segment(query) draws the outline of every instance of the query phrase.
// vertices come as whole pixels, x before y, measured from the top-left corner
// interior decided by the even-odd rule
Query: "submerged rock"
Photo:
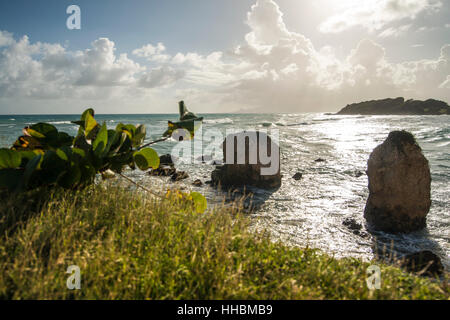
[[[204,184],[203,183],[200,179],[198,179],[194,181],[193,184],[195,186],[200,187]]]
[[[160,166],[159,168],[148,171],[151,176],[159,176],[164,177],[171,176],[176,173],[176,169],[174,167],[168,166]]]
[[[303,174],[301,172],[297,172],[292,178],[295,180],[297,180],[297,181],[302,179]]]
[[[321,158],[319,158],[314,161],[316,162],[326,162],[326,160]]]
[[[430,251],[426,250],[410,254],[404,257],[401,261],[401,267],[405,268],[408,272],[418,272],[423,275],[432,276],[441,275],[444,270],[441,260],[437,255]]]
[[[271,138],[264,133],[259,132],[243,132],[227,136],[223,143],[224,165],[218,167],[212,172],[211,177],[214,184],[219,184],[224,187],[228,187],[253,186],[266,189],[277,188],[281,187],[280,160],[280,153],[279,146],[273,142]],[[260,143],[266,147],[266,150],[260,150]],[[268,158],[266,162],[261,161],[261,156]],[[228,144],[231,149],[227,151]]]
[[[171,177],[172,181],[178,181],[183,180],[189,178],[189,176],[186,172],[182,171],[178,171],[174,173]]]
[[[426,217],[431,205],[430,193],[431,183],[431,178],[429,165],[414,137],[411,133],[404,131],[395,131],[390,133],[387,139],[372,152],[368,161],[369,196],[365,207],[364,216],[375,229],[390,232],[410,232],[424,228],[426,224]]]

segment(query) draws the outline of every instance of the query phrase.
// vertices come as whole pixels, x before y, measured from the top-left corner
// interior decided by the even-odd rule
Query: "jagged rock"
[[[177,170],[173,167],[169,166],[160,166],[159,168],[148,171],[151,176],[164,176],[164,177],[168,176],[172,176],[176,171]]]
[[[200,187],[204,184],[203,183],[200,179],[198,179],[194,181],[193,184],[195,186]]]
[[[445,102],[433,99],[429,99],[425,101],[415,100],[406,100],[402,97],[394,99],[389,98],[387,99],[367,101],[348,105],[337,113],[341,115],[357,114],[364,115],[435,115],[450,114],[450,106]]]
[[[217,168],[212,172],[211,177],[214,184],[219,184],[223,187],[227,187],[254,186],[268,189],[281,187],[280,160],[280,155],[279,146],[275,143],[265,133],[259,132],[243,132],[227,136],[223,143],[224,165],[215,167]],[[260,152],[270,158],[269,164],[261,164]],[[262,138],[267,147],[266,152],[259,149],[259,143]],[[227,153],[227,144],[234,148]]]
[[[178,171],[174,173],[171,177],[172,181],[178,181],[183,180],[189,178],[189,176],[186,172],[182,171]]]
[[[165,154],[160,156],[160,165],[168,165],[173,166],[174,164],[174,162],[171,155],[169,154]]]
[[[366,238],[369,236],[367,233],[362,231],[363,227],[363,226],[354,219],[352,218],[347,218],[341,223],[345,226],[354,234],[361,237]]]
[[[355,230],[357,230],[358,231],[362,229],[362,225],[358,223],[355,219],[350,218],[346,218],[343,222],[343,225],[354,231]]]
[[[441,275],[444,270],[441,260],[437,255],[430,251],[426,250],[406,255],[401,261],[401,267],[403,267],[410,272],[419,272],[423,275],[432,276]]]
[[[404,131],[395,131],[390,133],[387,139],[372,152],[368,161],[369,196],[365,207],[364,216],[375,229],[390,232],[410,232],[424,228],[426,224],[426,216],[429,211],[431,204],[430,194],[431,180],[429,165],[414,137],[411,133]]]
[[[301,172],[297,172],[292,178],[295,180],[297,180],[297,181],[302,179],[303,174]]]

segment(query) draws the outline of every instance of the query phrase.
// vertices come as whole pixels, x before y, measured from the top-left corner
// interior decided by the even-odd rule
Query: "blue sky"
[[[141,0],[121,1],[117,0],[79,1],[52,0],[32,1],[0,1],[0,113],[75,113],[92,104],[102,113],[124,112],[124,103],[128,112],[167,112],[167,108],[176,108],[177,99],[184,99],[201,112],[219,112],[224,110],[244,112],[310,112],[333,111],[348,103],[365,99],[404,96],[408,98],[436,98],[450,102],[450,45],[450,4],[443,0],[310,0],[182,0],[147,1]],[[66,25],[66,7],[76,3],[81,9],[82,30],[67,30]]]

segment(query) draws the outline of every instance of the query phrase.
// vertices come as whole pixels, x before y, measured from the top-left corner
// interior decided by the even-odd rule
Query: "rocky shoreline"
[[[336,114],[340,115],[450,115],[450,107],[446,102],[430,99],[423,101],[410,99],[405,101],[403,97],[393,99],[389,98],[380,100],[374,100],[351,104],[348,105],[342,109]]]

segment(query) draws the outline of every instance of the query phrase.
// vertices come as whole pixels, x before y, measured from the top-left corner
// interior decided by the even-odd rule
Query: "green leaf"
[[[191,192],[190,195],[194,203],[195,208],[197,213],[203,213],[207,208],[207,201],[205,197],[201,194],[197,192]]]
[[[138,166],[140,170],[146,170],[151,167],[156,170],[159,166],[160,161],[157,152],[151,148],[144,148],[139,151],[135,152],[133,156],[137,166]]]
[[[26,128],[23,130],[31,136],[38,139],[44,139],[48,142],[50,141],[54,141],[58,139],[58,131],[55,126],[52,125],[47,123],[38,123]]]
[[[138,147],[144,142],[146,135],[146,130],[145,125],[139,125],[136,127],[135,134],[132,139],[132,143],[133,147],[137,148]]]
[[[104,122],[94,141],[92,145],[94,152],[95,156],[100,156],[104,151],[107,145],[108,139],[108,132],[107,127],[105,123]]]
[[[23,177],[23,182],[22,187],[25,188],[27,187],[29,182],[32,175],[38,167],[41,161],[42,157],[42,155],[40,154],[36,156],[31,160],[27,163]]]
[[[98,127],[98,123],[90,113],[87,113],[85,117],[85,124],[84,129],[85,127],[85,135],[87,139],[92,139],[96,131],[95,129]]]
[[[72,149],[67,147],[59,149],[56,150],[56,152],[57,156],[61,159],[67,162],[70,161],[72,153]]]
[[[20,152],[13,150],[3,148],[1,149],[0,150],[0,169],[14,169],[19,167],[21,163],[22,158]]]

